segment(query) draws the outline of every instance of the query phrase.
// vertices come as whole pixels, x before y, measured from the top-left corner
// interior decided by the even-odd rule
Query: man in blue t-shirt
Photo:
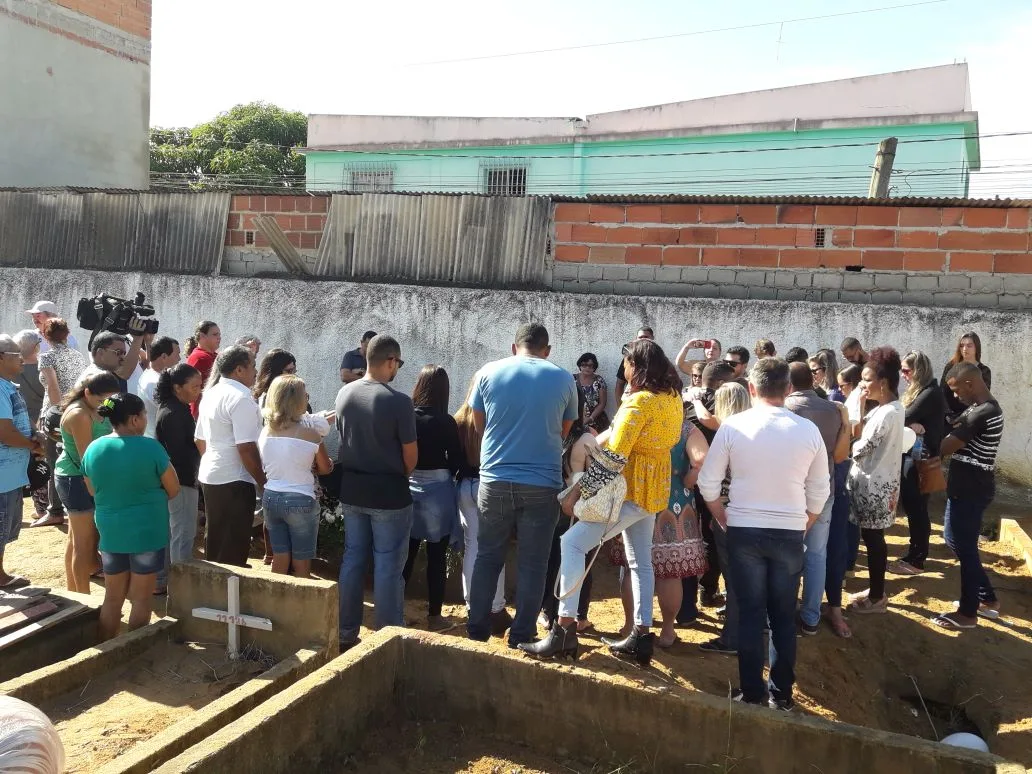
[[[512,357],[490,363],[478,372],[470,401],[477,429],[482,432],[480,479],[478,506],[480,511],[479,544],[471,585],[468,629],[471,639],[486,641],[491,634],[491,607],[498,576],[504,567],[508,543],[515,527],[518,537],[518,569],[516,615],[508,636],[509,647],[536,640],[536,621],[544,591],[548,557],[559,514],[558,493],[564,488],[561,465],[562,441],[578,415],[577,391],[571,374],[546,360],[550,352],[548,330],[540,324],[528,323],[519,327],[512,349]]]

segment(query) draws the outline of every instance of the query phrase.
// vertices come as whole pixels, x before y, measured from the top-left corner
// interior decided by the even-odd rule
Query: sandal
[[[991,606],[990,603],[980,602],[978,608],[977,615],[990,620],[998,620],[1001,616],[999,602],[995,603],[996,607]],[[960,604],[958,600],[952,603],[959,608]]]
[[[898,575],[911,576],[915,576],[923,574],[925,570],[921,568],[918,568],[902,560],[892,562],[887,566],[888,571]]]
[[[977,628],[975,623],[963,623],[954,617],[956,614],[947,613],[932,618],[932,623],[944,629],[964,630]]]
[[[862,598],[850,603],[849,609],[858,614],[878,614],[887,612],[887,597],[883,597],[882,599],[876,602],[872,602],[869,598]]]
[[[10,580],[4,584],[0,584],[0,589],[7,591],[11,591],[29,586],[31,582],[27,578],[20,576],[11,576]]]
[[[837,621],[826,611],[822,611],[822,617],[832,629],[835,635],[843,639],[848,639],[852,637],[852,633],[844,616]]]

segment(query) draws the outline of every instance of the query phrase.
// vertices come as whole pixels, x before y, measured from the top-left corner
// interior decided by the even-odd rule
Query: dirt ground
[[[932,555],[925,574],[915,577],[889,575],[890,610],[887,615],[850,617],[854,638],[841,641],[826,627],[815,637],[800,638],[797,659],[797,712],[936,740],[955,730],[979,730],[994,753],[1032,768],[1032,633],[1032,579],[1013,545],[987,542],[982,545],[983,558],[1002,603],[1003,615],[998,621],[981,620],[978,629],[952,633],[931,625],[931,616],[954,609],[959,590],[959,567],[942,541],[941,508],[933,511]],[[659,651],[648,669],[613,658],[600,644],[599,635],[618,632],[623,620],[615,570],[599,559],[590,614],[596,631],[582,638],[581,667],[604,672],[621,681],[726,696],[730,686],[738,684],[737,661],[732,657],[702,653],[697,645],[718,635],[721,625],[710,609],[696,623],[677,630],[681,641],[668,651]],[[63,587],[64,534],[55,528],[23,530],[20,540],[8,547],[5,563],[9,570],[30,577],[35,584]],[[445,768],[432,771],[509,771],[533,771],[542,764],[517,756],[512,766],[505,760],[474,768]],[[405,608],[407,620],[418,629],[425,625],[426,604],[415,584]],[[890,560],[903,554],[907,535],[904,519],[888,533]],[[456,626],[449,634],[464,636],[465,608],[460,604],[446,605],[444,611]],[[856,578],[846,580],[847,593],[866,589],[863,547]],[[504,640],[492,638],[491,647],[504,649]],[[371,598],[367,603],[367,623],[371,623]],[[455,578],[449,578],[449,590],[456,588]]]

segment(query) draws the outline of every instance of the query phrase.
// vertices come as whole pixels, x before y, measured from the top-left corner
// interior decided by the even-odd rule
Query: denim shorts
[[[105,575],[115,575],[127,572],[138,575],[155,574],[164,569],[165,553],[167,549],[163,548],[156,551],[133,553],[113,553],[101,551],[102,566]]]
[[[23,500],[22,487],[0,494],[0,557],[5,546],[18,538],[22,524],[22,506]]]
[[[54,479],[58,494],[67,511],[74,512],[89,512],[95,510],[94,500],[87,488],[83,476],[68,476],[56,475]]]
[[[273,554],[290,554],[293,559],[308,560],[315,559],[320,508],[317,500],[304,494],[272,491],[267,489],[263,492],[262,503],[264,511],[265,525],[269,533]]]

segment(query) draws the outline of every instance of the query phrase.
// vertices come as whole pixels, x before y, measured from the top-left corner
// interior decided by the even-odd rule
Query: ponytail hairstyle
[[[235,345],[226,349],[218,355],[205,389],[213,388],[223,377],[227,377],[239,367],[248,365],[254,358],[253,352],[245,347]]]
[[[191,335],[185,340],[183,348],[184,352],[184,357],[188,357],[198,346],[198,342],[195,336]]]
[[[194,377],[201,377],[200,371],[185,362],[180,363],[161,372],[154,390],[154,401],[157,406],[162,407],[173,405],[173,401],[177,400],[173,388],[177,386],[181,387]]]
[[[94,395],[118,393],[121,387],[119,380],[115,375],[109,372],[105,372],[91,376],[75,385],[63,398],[60,407],[62,412],[75,403],[83,399],[87,391]]]
[[[196,325],[195,330],[192,336],[188,337],[185,343],[185,351],[187,356],[199,346],[199,336],[208,334],[212,328],[217,326],[217,323],[207,320],[202,320]]]
[[[145,413],[145,405],[140,397],[131,393],[118,393],[105,399],[98,408],[98,414],[102,417],[110,420],[113,427],[125,426],[131,418]]]

